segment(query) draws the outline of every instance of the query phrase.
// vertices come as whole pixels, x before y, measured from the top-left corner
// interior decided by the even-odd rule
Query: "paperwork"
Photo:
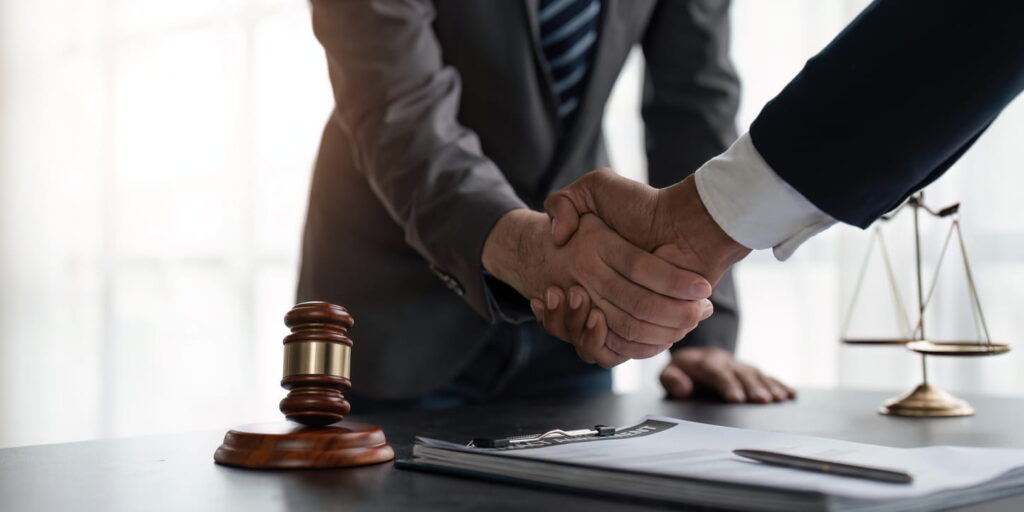
[[[613,494],[673,502],[752,510],[823,510],[908,511],[933,510],[982,501],[1024,492],[1024,450],[953,447],[942,446],[904,449],[796,435],[731,428],[684,421],[667,417],[649,416],[635,425],[617,429],[614,436],[546,440],[499,449],[474,448],[433,439],[417,438],[412,460],[406,461],[401,466],[473,475],[606,494]],[[766,450],[851,463],[901,468],[914,476],[913,484],[892,484],[766,465],[744,459],[731,453],[737,448]]]

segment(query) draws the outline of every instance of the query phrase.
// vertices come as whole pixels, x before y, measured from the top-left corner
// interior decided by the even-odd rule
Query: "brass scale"
[[[922,383],[906,393],[887,400],[879,410],[881,414],[911,417],[951,417],[972,415],[975,411],[967,402],[930,384],[928,380],[927,356],[952,357],[1003,355],[1010,350],[1009,344],[992,343],[981,306],[962,235],[959,216],[959,202],[936,212],[923,203],[923,193],[918,193],[895,211],[881,218],[888,222],[906,208],[912,208],[915,244],[918,322],[911,328],[896,282],[892,264],[880,224],[875,225],[856,283],[852,299],[843,324],[841,342],[853,345],[900,345],[921,355]],[[969,296],[978,336],[976,341],[951,340],[947,341],[935,341],[926,339],[924,329],[925,311],[932,298],[942,265],[954,235],[957,239],[963,262]],[[875,243],[880,247],[898,318],[903,328],[903,336],[896,338],[850,338],[847,334],[864,280]],[[938,219],[951,218],[951,224],[942,247],[930,287],[926,291],[922,275],[921,241],[919,224],[922,211]]]

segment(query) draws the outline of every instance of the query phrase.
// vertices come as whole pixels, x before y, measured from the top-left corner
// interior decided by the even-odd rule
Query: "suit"
[[[515,315],[498,307],[496,297],[509,293],[484,273],[480,259],[483,244],[493,224],[512,208],[539,208],[550,192],[607,163],[601,127],[605,103],[630,49],[641,44],[647,60],[643,105],[650,183],[656,187],[674,183],[733,142],[739,82],[728,58],[728,2],[712,0],[605,0],[602,4],[599,35],[580,105],[570,124],[558,119],[551,80],[539,48],[536,0],[313,0],[313,28],[326,53],[336,106],[324,129],[310,194],[298,291],[299,300],[326,300],[346,305],[355,317],[352,379],[358,390],[372,397],[398,399],[416,396],[448,382],[482,350],[480,339],[492,323]],[[734,346],[736,333],[735,291],[728,278],[715,291],[716,316],[686,338],[685,343]],[[528,311],[525,300],[518,296],[521,311]]]
[[[778,96],[766,105],[750,128],[751,141],[770,168],[819,209],[838,220],[864,228],[944,173],[975,141],[1009,101],[1024,88],[1024,3],[953,0],[879,0],[870,5],[838,36],[806,65]]]

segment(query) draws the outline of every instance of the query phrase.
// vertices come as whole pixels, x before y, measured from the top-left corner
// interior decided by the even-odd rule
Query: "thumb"
[[[615,172],[607,168],[599,168],[584,175],[575,181],[548,197],[544,204],[545,209],[551,217],[552,223],[552,234],[556,245],[561,246],[568,242],[579,226],[579,219],[583,214],[594,213],[601,217],[602,190],[607,182],[620,178]]]
[[[694,385],[692,379],[680,368],[670,362],[662,371],[660,377],[660,381],[670,398],[682,399],[689,398],[693,391]]]
[[[647,251],[653,250],[656,246],[652,239],[656,234],[652,232],[658,192],[648,185],[620,176],[610,169],[600,168],[586,174],[567,186],[551,195],[545,202],[545,209],[552,217],[552,234],[556,245],[563,245],[572,237],[579,225],[580,217],[588,213],[594,214],[620,235],[635,245]]]
[[[576,231],[579,225],[580,215],[587,212],[579,212],[570,198],[570,194],[563,190],[558,192],[547,199],[544,204],[545,209],[551,218],[551,223],[552,235],[556,246],[561,246],[568,242]]]

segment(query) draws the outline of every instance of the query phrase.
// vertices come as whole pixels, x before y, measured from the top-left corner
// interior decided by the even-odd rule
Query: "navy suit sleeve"
[[[820,53],[808,61],[801,73],[763,109],[749,130],[754,145],[775,172],[821,210],[846,223],[864,227],[945,172],[1024,86],[1024,2],[975,0],[876,0]]]

